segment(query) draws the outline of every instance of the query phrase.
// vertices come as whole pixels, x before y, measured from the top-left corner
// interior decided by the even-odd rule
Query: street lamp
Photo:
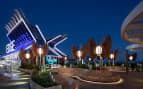
[[[101,56],[102,52],[102,47],[103,46],[100,45],[96,46],[96,54],[99,56]]]
[[[41,47],[37,49],[38,53],[40,57],[40,65],[41,63],[41,58],[43,53],[43,49]]]
[[[29,60],[31,56],[29,52],[28,51],[25,55],[25,58],[28,59],[29,64],[30,62],[30,60]]]
[[[66,66],[66,62],[68,58],[67,56],[64,57],[65,60],[64,61]]]
[[[114,59],[114,54],[110,54],[110,58],[113,59]]]
[[[91,61],[91,58],[89,58],[89,61]]]
[[[67,56],[65,56],[64,59],[67,60]]]
[[[91,60],[90,56],[88,59],[88,66],[90,64]]]
[[[110,54],[110,59],[112,59],[113,63],[113,67],[115,65],[114,61],[114,57],[115,57],[113,53]]]
[[[90,57],[88,58],[89,62],[88,63],[89,69],[92,69],[92,65],[90,65],[90,63],[92,59]]]
[[[64,68],[66,68],[66,64],[68,57],[66,55],[64,58]]]
[[[76,52],[78,53],[77,54],[79,58],[79,61],[81,61],[81,56],[82,54],[80,50]]]
[[[133,61],[133,56],[129,56],[129,60],[132,61]]]
[[[100,61],[100,66],[102,64],[103,65],[102,59],[101,55],[103,50],[101,45],[97,45],[99,46],[96,46],[96,50],[95,51],[97,55],[98,57],[99,55]]]
[[[43,54],[43,49],[42,48],[38,48],[38,52],[40,56],[41,55]]]

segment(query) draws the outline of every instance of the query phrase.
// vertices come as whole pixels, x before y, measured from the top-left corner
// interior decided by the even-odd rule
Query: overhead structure
[[[128,42],[134,43],[134,45],[129,46],[128,45],[127,50],[135,51],[139,51],[136,49],[140,49],[140,47],[143,51],[143,46],[141,45],[137,45],[139,44],[143,44],[143,0],[129,13],[129,14],[124,21],[122,25],[121,31],[121,35],[122,39]]]
[[[19,10],[15,10],[14,9],[15,13],[11,18],[12,19],[8,22],[9,23],[5,25],[5,29],[8,31],[7,35],[6,35],[10,43],[6,45],[6,55],[2,57],[8,60],[12,60],[17,62],[20,63],[18,60],[19,60],[19,56],[18,56],[21,49],[27,50],[31,50],[32,44],[33,42],[37,43],[37,44],[42,46],[46,44],[48,44],[49,53],[46,55],[51,55],[61,58],[66,56],[66,54],[62,52],[62,51],[57,48],[57,46],[65,40],[67,39],[66,35],[65,34],[63,35],[59,35],[55,37],[48,40],[47,41],[40,29],[38,25],[34,25],[30,24],[26,17],[25,16],[21,9],[18,11]]]
[[[133,45],[128,45],[126,48],[127,50],[132,51],[143,51],[143,44],[131,44]]]

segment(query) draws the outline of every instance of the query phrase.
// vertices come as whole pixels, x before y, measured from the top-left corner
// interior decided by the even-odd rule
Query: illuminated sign
[[[46,64],[57,64],[57,57],[50,56],[46,56]]]
[[[7,53],[11,52],[15,50],[15,43],[14,45],[15,40],[12,41],[8,44],[6,46],[6,53]]]

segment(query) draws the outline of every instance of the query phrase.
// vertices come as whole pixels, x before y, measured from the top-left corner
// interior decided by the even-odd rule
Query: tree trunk
[[[113,58],[113,66],[115,66],[115,62]]]

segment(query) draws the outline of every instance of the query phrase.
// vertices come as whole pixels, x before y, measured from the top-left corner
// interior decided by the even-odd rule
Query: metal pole
[[[126,50],[126,72],[128,75],[128,50]]]
[[[102,66],[102,61],[101,54],[99,58],[100,58],[100,71]]]
[[[110,59],[108,62],[109,66],[112,65],[110,63]]]

